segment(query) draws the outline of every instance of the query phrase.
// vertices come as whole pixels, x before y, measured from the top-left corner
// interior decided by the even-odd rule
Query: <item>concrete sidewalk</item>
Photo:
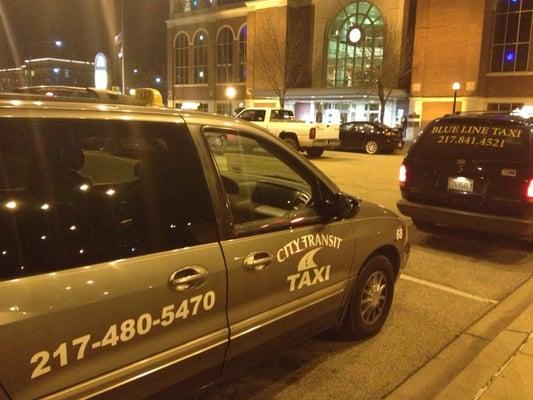
[[[453,341],[436,356],[389,395],[386,400],[427,399],[449,400],[453,399],[494,400],[498,399],[529,400],[533,398],[533,278],[531,278]]]

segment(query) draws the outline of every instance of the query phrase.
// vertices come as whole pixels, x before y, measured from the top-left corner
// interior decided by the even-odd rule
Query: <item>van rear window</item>
[[[411,155],[418,158],[456,159],[465,157],[471,159],[487,159],[507,161],[527,161],[529,157],[529,129],[521,126],[512,124],[472,122],[460,121],[446,121],[429,125],[418,139],[416,147]]]

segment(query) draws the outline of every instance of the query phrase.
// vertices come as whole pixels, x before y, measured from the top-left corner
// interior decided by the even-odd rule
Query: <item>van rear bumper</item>
[[[529,236],[533,235],[533,215],[530,213],[522,217],[510,217],[479,213],[433,206],[419,203],[412,202],[402,199],[397,202],[397,206],[401,213],[414,219],[434,223],[442,224],[451,227],[478,231],[517,236]]]

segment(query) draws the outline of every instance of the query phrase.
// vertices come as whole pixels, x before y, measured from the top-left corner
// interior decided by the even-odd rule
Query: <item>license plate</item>
[[[453,191],[461,192],[472,193],[474,188],[474,180],[469,178],[463,177],[452,177],[448,178],[448,190]]]

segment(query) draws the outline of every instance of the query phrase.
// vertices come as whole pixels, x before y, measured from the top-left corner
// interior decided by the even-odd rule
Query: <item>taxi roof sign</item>
[[[152,88],[136,88],[135,91],[135,98],[139,101],[148,106],[164,107],[163,101],[161,93],[157,90]]]

